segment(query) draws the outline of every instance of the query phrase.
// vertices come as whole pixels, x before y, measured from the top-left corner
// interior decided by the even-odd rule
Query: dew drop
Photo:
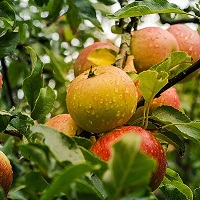
[[[118,118],[121,114],[120,111],[118,111],[116,115]]]

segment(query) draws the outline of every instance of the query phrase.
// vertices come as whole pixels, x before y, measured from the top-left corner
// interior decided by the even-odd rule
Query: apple
[[[1,151],[0,152],[0,185],[3,189],[6,196],[7,195],[10,189],[12,182],[13,178],[13,174],[12,167],[9,160],[5,154]]]
[[[46,125],[55,129],[69,136],[73,136],[77,134],[79,134],[84,131],[78,126],[77,126],[69,114],[61,114],[57,115],[48,120],[45,124]]]
[[[173,87],[171,87],[162,93],[161,94],[158,98],[153,99],[152,103],[151,104],[151,109],[155,109],[160,106],[164,105],[171,106],[178,110],[180,110],[180,99],[176,89]]]
[[[0,72],[0,90],[1,92],[3,82],[2,78],[2,74]]]
[[[99,66],[87,71],[76,77],[71,83],[67,89],[67,93],[66,100],[68,111],[75,123],[83,129],[89,132],[96,133],[101,133],[106,132],[118,126],[122,125],[128,121],[135,111],[137,104],[137,95],[136,88],[133,82],[129,76],[122,70],[116,67],[112,66]]]
[[[171,25],[167,30],[172,34],[173,34],[177,41],[179,45],[179,50],[182,51],[186,52],[187,54],[193,58],[192,63],[194,63],[198,60],[200,59],[200,36],[198,32],[192,29],[184,24],[173,24],[175,25]]]
[[[102,48],[114,50],[117,54],[118,52],[118,48],[114,45],[112,43],[106,42],[96,42],[84,48],[79,54],[79,55],[75,61],[74,66],[74,73],[75,77],[79,75],[85,71],[90,69],[91,65],[93,67],[97,66],[97,65],[87,59],[88,55],[95,50],[100,49],[104,49]],[[106,57],[105,58],[106,60]]]
[[[137,134],[141,136],[142,143],[140,148],[141,152],[145,153],[149,156],[155,159],[157,163],[157,167],[155,171],[153,172],[149,185],[153,192],[160,185],[165,175],[166,171],[167,163],[166,158],[166,154],[162,146],[158,140],[152,135],[152,133],[138,126],[123,126],[114,129],[100,137],[96,142],[92,145],[91,150],[93,152],[101,158],[102,160],[107,161],[111,158],[112,154],[111,153],[111,148],[113,144],[114,143],[118,141],[122,135],[129,133]]]
[[[132,36],[130,46],[130,50],[135,59],[134,60],[135,67],[138,73],[148,69],[152,66],[160,62],[169,56],[172,51],[178,51],[179,49],[178,42],[177,42],[175,37],[168,31],[163,29],[159,27],[148,27],[132,32]]]

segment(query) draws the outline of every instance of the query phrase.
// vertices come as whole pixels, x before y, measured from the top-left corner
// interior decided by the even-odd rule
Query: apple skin
[[[168,31],[158,27],[148,27],[132,32],[132,36],[130,46],[130,50],[135,59],[134,60],[135,67],[138,73],[148,69],[152,66],[160,62],[169,56],[172,51],[178,51],[179,49],[178,42],[177,42],[175,37],[170,33]]]
[[[45,124],[46,125],[55,129],[69,136],[73,136],[77,134],[79,134],[84,131],[78,126],[77,126],[69,114],[62,114],[55,116],[47,121]]]
[[[102,160],[107,161],[111,158],[111,150],[112,144],[118,141],[122,135],[129,133],[137,134],[141,136],[142,141],[140,149],[143,153],[145,153],[156,160],[157,164],[157,169],[153,172],[149,185],[153,192],[160,185],[165,175],[167,165],[166,154],[162,146],[158,140],[148,131],[140,127],[136,126],[123,126],[114,129],[109,132],[105,134],[101,137],[92,145],[91,150],[93,152],[101,158]]]
[[[98,49],[105,48],[113,50],[116,52],[118,52],[118,48],[114,45],[108,42],[96,42],[86,47],[79,53],[79,55],[75,61],[74,66],[74,73],[75,77],[79,75],[85,71],[90,69],[91,65],[93,67],[98,66],[87,59],[88,55],[93,51]]]
[[[163,92],[159,97],[154,99],[151,104],[151,109],[153,109],[153,110],[160,106],[164,105],[171,106],[178,110],[180,110],[180,99],[176,89],[174,87],[170,87],[170,88]]]
[[[172,34],[173,34],[177,41],[179,45],[179,50],[182,51],[186,52],[187,54],[193,58],[192,63],[194,63],[198,60],[200,59],[200,36],[198,32],[192,29],[184,24],[173,24],[175,25],[171,25],[167,30]]]
[[[3,82],[2,78],[2,74],[0,72],[0,90],[1,92]]]
[[[3,189],[6,196],[7,196],[8,193],[10,189],[12,182],[13,178],[13,174],[12,167],[9,160],[5,154],[1,151],[0,152],[0,185]]]
[[[75,123],[83,129],[89,132],[96,133],[103,133],[108,131],[118,126],[125,124],[131,117],[135,111],[137,104],[137,95],[136,88],[133,82],[129,76],[122,70],[116,67],[112,66],[99,66],[92,69],[92,70],[95,75],[91,77],[88,77],[90,70],[83,73],[74,79],[71,83],[67,90],[67,95],[66,99],[68,111]]]

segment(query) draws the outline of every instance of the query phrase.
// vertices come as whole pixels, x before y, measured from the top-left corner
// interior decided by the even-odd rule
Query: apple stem
[[[166,91],[168,89],[184,79],[191,74],[197,70],[200,69],[200,58],[198,61],[193,64],[188,68],[181,72],[179,74],[168,80],[168,83],[156,94],[154,98],[156,98],[160,96],[162,92]],[[139,107],[143,106],[145,102],[144,98],[141,98],[138,102],[137,107]]]
[[[92,66],[91,66],[89,71],[88,78],[94,77],[95,75],[94,70],[92,68]]]

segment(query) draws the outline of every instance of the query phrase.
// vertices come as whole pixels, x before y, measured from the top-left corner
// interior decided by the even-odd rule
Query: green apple
[[[73,136],[77,134],[80,134],[83,130],[78,126],[77,126],[69,114],[59,114],[48,120],[45,124],[46,125],[55,129],[69,136]]]
[[[98,65],[94,63],[87,58],[90,53],[98,49],[108,49],[112,50],[117,53],[118,53],[118,48],[114,45],[112,43],[106,42],[96,42],[84,48],[79,54],[79,55],[75,61],[74,66],[74,73],[75,77],[79,75],[85,71],[90,69],[91,65],[93,67],[98,66]],[[106,55],[104,55],[104,59],[106,59]],[[110,64],[112,64],[111,62]]]
[[[0,185],[3,189],[6,196],[7,195],[10,189],[12,182],[13,178],[13,174],[12,167],[8,158],[1,150],[0,152]]]
[[[111,150],[112,145],[119,140],[122,135],[129,133],[137,134],[141,136],[142,141],[140,149],[143,153],[145,153],[151,157],[154,158],[157,163],[157,167],[155,171],[153,172],[149,185],[151,187],[152,191],[156,189],[161,183],[163,179],[166,172],[166,168],[167,164],[165,151],[164,150],[162,146],[156,138],[148,131],[140,127],[136,126],[121,126],[123,127],[118,127],[105,134],[102,136],[92,145],[91,150],[93,152],[101,158],[102,160],[107,161],[112,157]]]
[[[152,66],[160,62],[169,56],[172,51],[178,51],[179,49],[178,43],[175,37],[170,33],[168,31],[158,27],[148,27],[132,32],[132,36],[130,45],[130,49],[131,53],[134,57],[134,61],[135,67],[138,73],[148,69]]]
[[[129,76],[122,70],[116,67],[112,66],[99,66],[87,71],[78,76],[74,79],[70,85],[67,90],[67,95],[66,99],[68,111],[75,123],[83,129],[89,132],[96,133],[101,133],[106,132],[118,126],[122,125],[128,121],[135,111],[137,104],[137,95],[136,88],[133,82]]]

